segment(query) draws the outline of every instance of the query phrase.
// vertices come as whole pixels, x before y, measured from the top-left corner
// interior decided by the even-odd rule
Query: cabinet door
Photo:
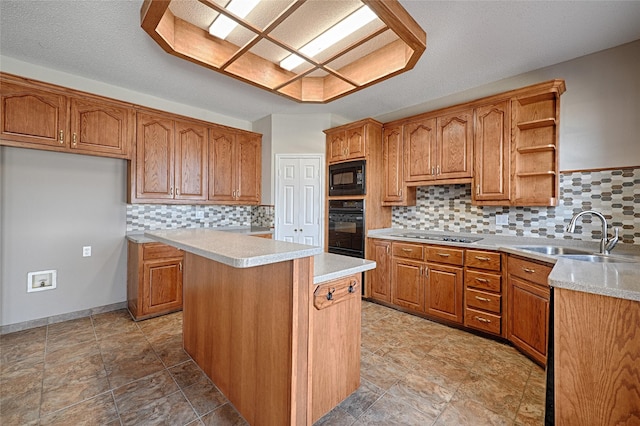
[[[327,138],[328,142],[327,153],[327,162],[330,163],[339,161],[343,160],[346,156],[346,131],[339,131],[332,133],[328,134]]]
[[[415,311],[424,312],[424,289],[425,285],[424,276],[425,263],[406,260],[402,260],[394,259],[392,263],[393,264],[392,293],[392,303]]]
[[[410,182],[426,181],[435,179],[436,163],[435,165],[436,145],[436,118],[405,124],[404,129],[404,149],[405,181]]]
[[[351,129],[346,131],[346,148],[347,158],[350,159],[365,158],[365,143],[364,126],[357,127],[359,128]]]
[[[166,259],[168,260],[150,261],[144,262],[143,283],[142,315],[158,313],[164,313],[182,308],[182,259]]]
[[[144,199],[172,199],[174,195],[173,169],[174,171],[174,136],[173,121],[167,118],[139,113],[137,121],[137,140],[136,165],[137,173],[136,186],[137,198]]]
[[[461,324],[463,323],[463,269],[458,267],[454,267],[437,264],[427,264],[427,284],[426,311],[428,314]]]
[[[68,144],[67,98],[62,95],[18,84],[3,81],[0,86],[1,100],[1,112],[0,133],[3,140],[13,141],[28,144],[33,144],[65,148]]]
[[[505,101],[483,107],[476,109],[476,124],[474,144],[475,159],[474,176],[475,189],[472,196],[475,201],[508,201],[510,196],[510,132],[509,101]]]
[[[204,126],[193,123],[185,122],[175,122],[175,199],[206,200],[208,193],[208,134],[207,136],[208,129]]]
[[[508,332],[509,340],[516,346],[535,360],[542,364],[546,363],[549,311],[549,289],[509,274],[508,279]]]
[[[376,263],[376,267],[370,275],[371,279],[371,297],[378,300],[389,302],[391,301],[391,260],[390,253],[391,242],[389,241],[373,239],[373,259]]]
[[[261,196],[261,141],[259,136],[239,133],[236,137],[234,166],[236,167],[236,200],[244,204],[259,204]]]
[[[437,179],[470,178],[472,175],[473,135],[473,111],[468,111],[437,118],[437,153],[438,157],[436,169]]]
[[[133,109],[106,102],[75,98],[71,98],[70,103],[71,149],[86,153],[121,158],[130,158],[131,147],[133,142],[133,130],[135,115]]]
[[[210,129],[209,150],[209,200],[216,201],[233,201],[235,192],[235,178],[234,174],[235,170],[233,166],[234,161],[233,154],[235,135],[233,132],[221,129]]]
[[[401,203],[403,200],[403,161],[402,130],[400,126],[397,126],[389,128],[385,128],[383,136],[383,161],[385,173],[385,189],[383,203],[390,203],[388,204]]]

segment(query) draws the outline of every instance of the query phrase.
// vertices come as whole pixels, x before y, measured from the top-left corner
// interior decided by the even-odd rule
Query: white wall
[[[8,147],[0,147],[0,216],[1,254],[0,258],[1,302],[0,325],[7,325],[84,310],[126,301],[126,247],[125,241],[126,221],[126,162],[122,160]],[[57,289],[27,293],[27,272],[57,269]],[[92,246],[92,257],[82,257],[82,248],[85,244]]]
[[[561,100],[560,147],[560,171],[633,166],[640,166],[640,40],[631,43],[530,72],[446,97],[381,116],[375,119],[385,122],[460,103],[490,95],[557,78],[565,80],[567,89]]]
[[[270,152],[263,147],[263,157],[262,161],[263,173],[262,185],[263,189],[262,204],[274,204],[275,198],[275,154],[325,154],[326,149],[325,136],[323,131],[335,126],[334,117],[330,114],[285,115],[281,114],[274,114],[254,123],[254,130],[263,133],[263,141],[268,139]],[[268,129],[269,135],[263,131]]]

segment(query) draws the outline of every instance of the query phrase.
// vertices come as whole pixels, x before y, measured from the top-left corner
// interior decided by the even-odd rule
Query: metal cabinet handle
[[[480,301],[487,302],[491,302],[491,299],[486,298],[478,296],[475,296],[475,300],[476,299]]]
[[[173,196],[173,188],[171,185],[170,190],[170,195]]]
[[[486,319],[482,317],[476,316],[474,316],[474,320],[475,319],[480,322],[487,323],[491,323],[491,320]]]
[[[77,147],[77,134],[74,132],[72,136],[72,139],[73,147]]]
[[[182,271],[183,270],[183,266],[181,261],[179,264],[179,270]]]
[[[524,268],[522,268],[524,272],[531,273],[535,273],[535,270],[533,269],[531,269],[523,267]]]
[[[414,250],[412,249],[406,248],[402,248],[402,251],[407,252],[411,252]]]
[[[446,253],[437,253],[439,256],[444,257],[450,257],[450,254]]]
[[[475,278],[475,280],[476,282],[487,283],[489,282],[489,280],[482,278]]]
[[[431,175],[434,175],[435,173],[435,168],[433,167],[431,167]]]
[[[441,174],[440,167],[440,166],[439,164],[436,168],[436,174],[439,175]]]
[[[387,245],[386,248],[386,254],[389,254],[390,249],[390,245]]]
[[[479,256],[475,256],[475,259],[482,261],[490,261],[490,258],[486,257]]]
[[[177,187],[175,191],[177,197],[178,196],[180,195],[179,189]]]
[[[61,130],[59,132],[59,142],[60,144],[64,144],[64,132],[65,131]]]
[[[476,190],[476,195],[480,195],[480,186],[478,183]]]

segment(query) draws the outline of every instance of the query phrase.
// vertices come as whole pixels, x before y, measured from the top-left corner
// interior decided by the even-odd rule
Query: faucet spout
[[[577,219],[584,215],[589,214],[594,216],[601,220],[602,228],[602,238],[600,242],[600,254],[610,254],[610,251],[614,248],[618,241],[618,229],[614,227],[614,237],[610,239],[608,238],[607,225],[606,218],[600,213],[596,211],[592,210],[586,210],[578,213],[574,214],[566,228],[566,232],[575,232],[576,222],[577,224]]]

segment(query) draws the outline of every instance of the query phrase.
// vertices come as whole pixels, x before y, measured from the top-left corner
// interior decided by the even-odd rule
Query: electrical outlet
[[[83,257],[90,257],[92,252],[92,247],[90,246],[83,246],[83,250],[82,253]]]
[[[496,214],[495,217],[495,224],[498,225],[508,225],[509,223],[509,218],[508,214],[503,214]]]

